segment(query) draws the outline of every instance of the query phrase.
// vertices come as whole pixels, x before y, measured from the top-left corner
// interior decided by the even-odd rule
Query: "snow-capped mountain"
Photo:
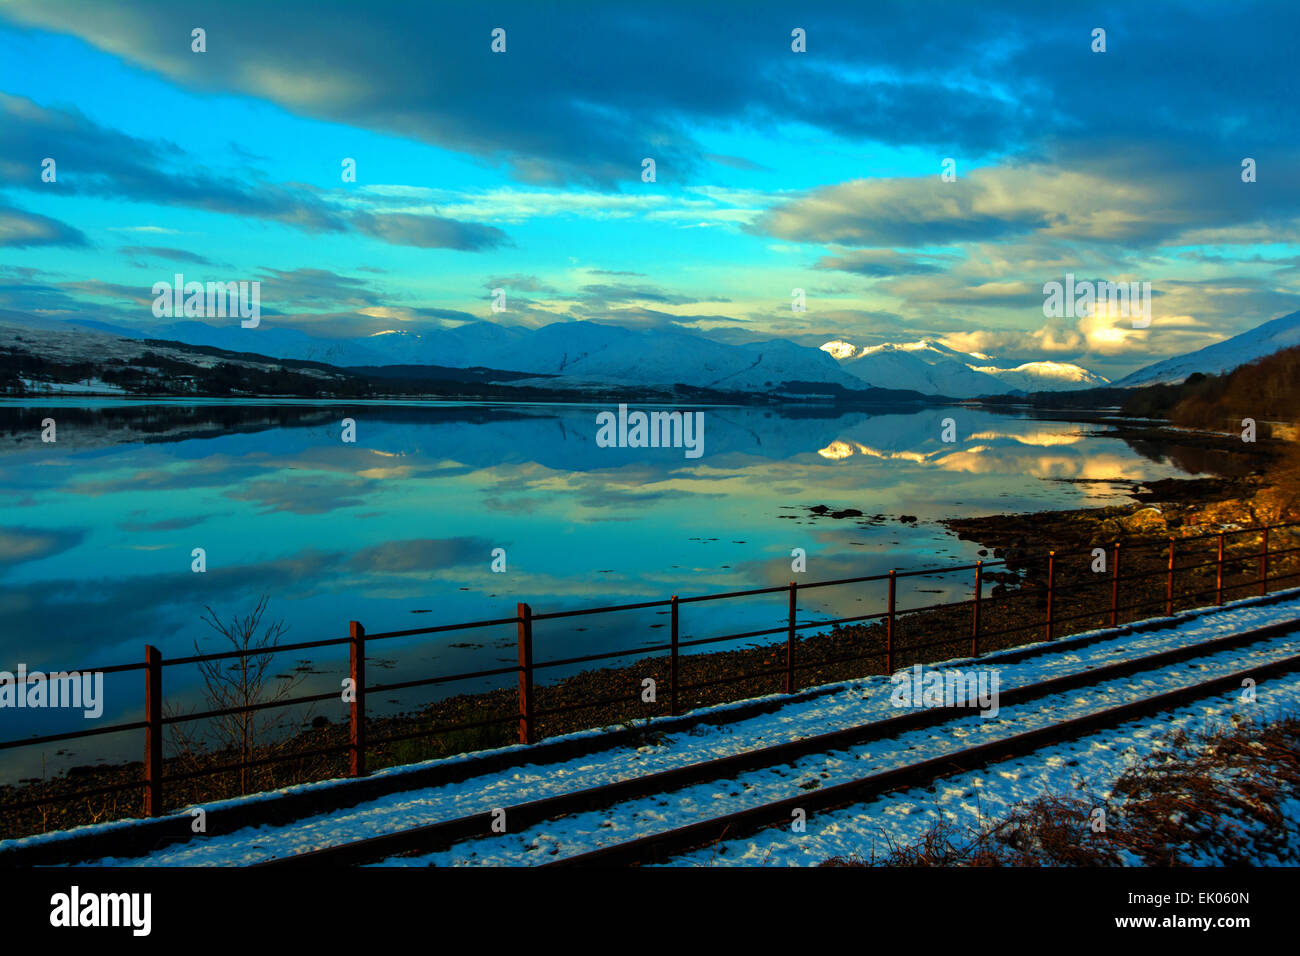
[[[734,346],[680,331],[640,331],[588,322],[559,322],[525,334],[524,340],[504,342],[497,352],[478,353],[480,365],[563,377],[572,383],[685,385],[726,390],[758,391],[779,387],[782,383],[795,381],[835,384],[851,389],[863,389],[863,383],[839,368],[830,356],[782,339]],[[460,364],[449,353],[441,364]]]
[[[677,330],[636,330],[590,322],[557,322],[534,330],[479,321],[450,329],[392,330],[352,339],[320,339],[297,330],[276,328],[269,316],[255,329],[243,329],[236,323],[218,327],[195,321],[169,323],[145,331],[95,325],[98,330],[135,338],[164,339],[280,358],[315,361],[343,367],[398,365],[436,365],[455,368],[479,367],[547,376],[550,384],[566,384],[687,386],[738,391],[771,391],[788,382],[808,382],[861,390],[867,386],[820,350],[781,340],[732,345]]]
[[[336,366],[433,365],[454,368],[484,368],[546,377],[545,383],[569,386],[592,385],[669,386],[678,384],[727,391],[774,391],[791,382],[830,384],[853,390],[875,387],[962,398],[1026,391],[1086,388],[1106,384],[1106,380],[1078,366],[1056,362],[1002,363],[986,354],[961,352],[933,340],[861,347],[844,340],[832,341],[817,349],[782,339],[734,344],[675,329],[642,330],[585,321],[561,321],[534,330],[479,321],[452,328],[394,329],[354,338],[330,339],[275,325],[268,315],[257,328],[245,329],[234,323],[213,326],[201,321],[178,321],[140,331],[82,322],[103,332],[137,338],[165,339],[282,359],[316,361]]]
[[[852,357],[841,359],[841,367],[864,381],[880,387],[913,389],[926,393],[965,398],[1004,393],[1015,390],[991,376],[974,371],[965,365],[933,351],[923,351],[903,345],[885,345],[866,348]]]
[[[1117,386],[1128,387],[1161,383],[1180,383],[1193,373],[1220,374],[1289,347],[1300,345],[1300,312],[1295,312],[1268,322],[1226,340],[1193,352],[1160,361],[1132,373],[1116,382]]]
[[[1026,391],[1059,391],[1100,387],[1110,384],[1107,379],[1075,364],[1046,361],[1035,361],[1008,368],[1001,368],[994,366],[969,366],[976,371],[985,373],[1014,388]]]
[[[873,385],[890,388],[904,388],[964,398],[1021,391],[1041,391],[1089,388],[1108,384],[1106,379],[1074,364],[1043,361],[1004,367],[986,353],[962,352],[931,340],[860,347],[838,338],[820,347],[841,363],[841,367]]]

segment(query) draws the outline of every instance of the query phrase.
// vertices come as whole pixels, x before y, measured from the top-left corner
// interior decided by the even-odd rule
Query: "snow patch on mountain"
[[[1101,387],[1109,384],[1109,380],[1078,365],[1048,361],[1035,361],[1008,368],[1000,368],[996,366],[970,366],[975,370],[992,376],[1013,387],[1027,392],[1032,391],[1065,390]]]
[[[962,352],[930,339],[859,347],[842,338],[825,343],[821,348],[841,363],[843,368],[873,385],[894,388],[910,388],[930,393],[961,397],[1037,391],[1089,388],[1108,384],[1106,379],[1074,364],[1045,361],[1029,362],[1003,368],[993,356],[978,352]]]

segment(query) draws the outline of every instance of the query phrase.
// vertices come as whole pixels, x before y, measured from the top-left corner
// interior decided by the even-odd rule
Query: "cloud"
[[[358,211],[350,217],[350,224],[361,232],[390,244],[428,248],[446,248],[471,251],[495,248],[509,243],[506,233],[496,227],[459,221],[442,217],[392,213],[373,214]]]
[[[43,559],[68,550],[80,544],[85,536],[85,531],[55,531],[25,527],[0,527],[0,567],[16,566]]]
[[[15,207],[0,204],[0,247],[16,248],[38,246],[88,246],[88,240],[80,230],[52,218],[22,210]]]
[[[291,270],[268,269],[259,274],[263,299],[280,303],[283,309],[288,302],[302,309],[337,304],[359,307],[373,306],[379,297],[362,280],[322,269],[300,268]]]
[[[180,206],[228,215],[265,219],[310,233],[358,231],[390,244],[475,251],[493,248],[507,242],[505,233],[496,227],[437,216],[365,212],[334,205],[317,189],[304,185],[255,182],[219,175],[195,163],[173,170],[171,158],[184,152],[179,145],[165,141],[145,141],[97,124],[76,110],[51,110],[24,98],[0,93],[0,177],[20,186],[71,195],[94,196]],[[6,219],[0,217],[0,242],[8,234],[17,239],[6,244],[77,244],[80,233],[46,218],[27,215],[32,224],[5,227]],[[58,161],[58,182],[44,185],[32,172],[46,155]]]
[[[907,274],[927,274],[943,271],[939,263],[923,261],[920,257],[905,256],[892,249],[862,249],[850,251],[842,255],[822,257],[814,264],[814,268],[843,271],[874,278]]]
[[[378,573],[425,573],[446,568],[478,564],[486,565],[491,559],[491,550],[498,545],[481,538],[458,537],[445,539],[412,539],[388,542],[359,550],[350,561],[353,568]]]
[[[556,289],[535,276],[529,275],[513,274],[515,275],[489,277],[483,284],[484,289],[504,288],[510,291],[519,291],[539,293],[558,293]]]
[[[911,247],[1028,239],[1105,243],[1142,248],[1183,241],[1187,231],[1258,223],[1287,224],[1300,213],[1300,185],[1287,176],[1272,184],[1254,183],[1245,192],[1235,167],[1203,159],[1189,159],[1180,144],[1123,142],[1093,138],[1086,143],[1070,139],[1053,144],[1054,157],[1034,162],[1013,161],[976,169],[954,182],[943,182],[937,175],[853,180],[814,189],[764,212],[745,231],[791,241],[869,247]],[[1300,161],[1300,150],[1288,157],[1288,163]]]
[[[746,158],[721,154],[705,153],[702,158],[710,162],[736,169],[748,171],[767,171],[769,168]]]
[[[139,258],[162,259],[204,265],[212,265],[212,261],[198,254],[184,250],[167,247],[133,245],[121,247],[119,251],[126,255]]]
[[[2,14],[17,23],[68,33],[197,92],[257,96],[295,113],[405,136],[504,166],[521,182],[598,182],[604,187],[638,182],[641,157],[652,154],[677,183],[717,162],[742,167],[750,161],[703,147],[704,131],[795,125],[850,140],[923,147],[942,157],[1021,153],[1082,128],[1130,137],[1160,136],[1211,152],[1247,137],[1257,151],[1287,146],[1300,122],[1300,103],[1266,78],[1290,76],[1298,12],[1284,4],[1247,0],[1232,11],[1184,4],[1105,5],[1095,13],[1108,26],[1108,53],[1091,53],[1089,24],[1047,5],[995,0],[972,7],[945,4],[942,16],[919,15],[914,3],[880,3],[865,20],[852,3],[828,3],[798,10],[810,42],[806,56],[789,51],[787,5],[767,0],[723,7],[704,18],[695,4],[665,0],[649,16],[641,9],[502,2],[489,18],[477,7],[402,0],[373,5],[361,19],[346,5],[289,0],[271,6],[229,2],[200,9],[209,37],[239,37],[196,57],[185,41],[200,11],[193,3],[123,0],[110,6],[95,0],[10,0]],[[505,55],[489,52],[489,30],[504,23],[509,39]],[[254,8],[260,29],[246,28]]]
[[[297,478],[291,481],[280,479],[263,479],[250,481],[224,492],[224,496],[235,500],[258,503],[267,513],[288,512],[301,515],[316,515],[358,506],[366,501],[366,494],[374,488],[374,482],[363,478],[349,479],[319,477],[315,478]]]
[[[714,297],[703,298],[696,296],[672,293],[652,285],[644,284],[633,286],[622,284],[589,284],[581,287],[580,294],[588,307],[605,307],[616,303],[647,302],[668,305],[679,305],[706,302],[731,302],[730,298]]]

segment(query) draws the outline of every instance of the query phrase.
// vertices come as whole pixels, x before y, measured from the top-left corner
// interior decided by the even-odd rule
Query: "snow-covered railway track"
[[[1026,755],[1045,747],[1084,736],[1140,718],[1157,714],[1215,694],[1241,688],[1246,680],[1259,682],[1300,669],[1300,654],[1291,656],[1077,717],[842,783],[711,819],[707,819],[547,861],[543,866],[614,866],[664,862],[689,851],[708,847],[722,840],[738,840],[772,826],[788,824],[797,810],[805,815],[842,808],[901,789],[920,786],[988,764]]]
[[[724,834],[730,840],[777,823],[788,823],[795,809],[806,813],[842,806],[902,787],[914,786],[994,760],[1000,760],[1236,687],[1248,677],[1257,680],[1300,668],[1300,621],[1281,622],[1004,690],[998,697],[1002,710],[1038,701],[1060,718],[1044,717],[1040,726],[813,790],[798,792],[723,815],[701,813],[701,800],[691,797],[681,814],[661,813],[651,831],[599,846],[613,832],[587,828],[596,845],[559,855],[548,863],[613,865],[655,861],[716,841]],[[933,707],[740,753],[447,820],[261,861],[259,865],[406,864],[457,862],[480,856],[465,845],[520,838],[531,830],[540,833],[547,822],[582,815],[622,819],[646,815],[643,801],[708,783],[752,787],[744,778],[791,766],[815,756],[848,751],[880,741],[901,741],[920,732],[948,729],[953,740],[972,735],[982,721],[970,707]],[[1078,705],[1069,694],[1144,674],[1159,687],[1184,679],[1179,666],[1210,661],[1223,671],[1227,654],[1262,643],[1273,658],[1256,665],[1066,718]],[[494,833],[494,824],[506,824],[509,834]],[[531,861],[521,848],[518,863]],[[756,792],[771,788],[769,779]]]

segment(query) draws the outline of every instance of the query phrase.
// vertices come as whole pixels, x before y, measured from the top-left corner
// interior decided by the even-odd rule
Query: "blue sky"
[[[264,322],[332,337],[485,320],[532,326],[578,320],[695,330],[727,341],[785,336],[812,346],[839,337],[863,344],[928,338],[1006,358],[1075,361],[1112,377],[1164,356],[1193,350],[1299,308],[1300,153],[1294,61],[1300,11],[1282,3],[1204,4],[651,4],[223,3],[14,0],[0,4],[0,311],[150,327],[153,284],[182,271],[190,281],[261,280]],[[1042,285],[1070,272],[1082,278],[1152,282],[1154,322],[1141,331],[1119,316],[1044,319]],[[508,312],[493,315],[488,291],[507,288]],[[506,53],[490,51],[492,28],[506,29]],[[794,287],[807,290],[807,312],[789,309]],[[341,181],[342,159],[356,159],[357,182]],[[656,159],[656,183],[642,182],[642,158]],[[806,30],[807,53],[791,51],[793,28]],[[43,158],[57,161],[57,181],[41,181]],[[205,29],[207,52],[191,51],[193,28]],[[1243,158],[1256,160],[1257,182],[1242,182]],[[1106,29],[1106,52],[1091,50],[1096,27]],[[956,160],[956,182],[939,177],[947,157]]]

